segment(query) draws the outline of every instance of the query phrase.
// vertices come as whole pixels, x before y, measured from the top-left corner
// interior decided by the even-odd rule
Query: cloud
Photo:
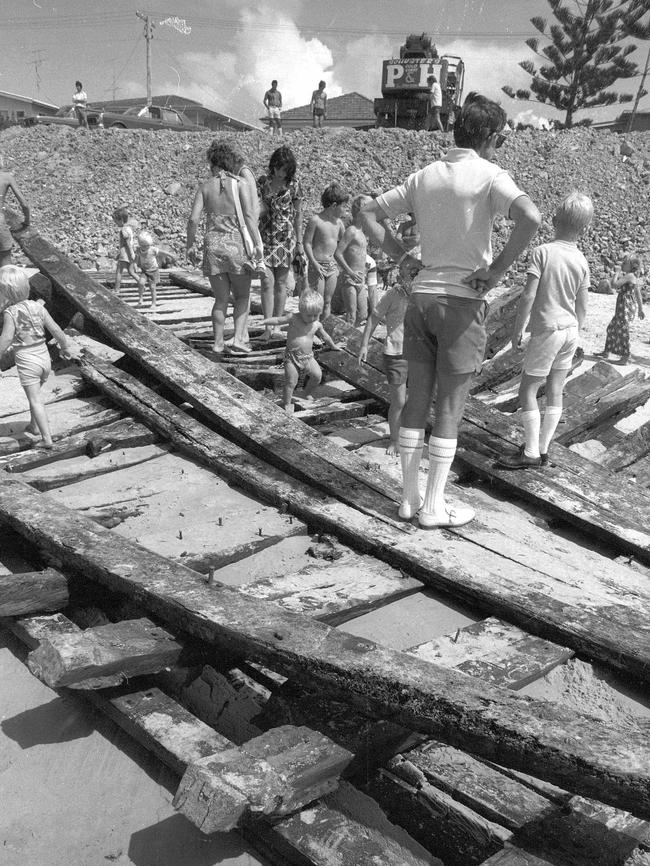
[[[515,125],[520,124],[531,126],[536,129],[543,129],[547,130],[551,128],[551,122],[548,117],[542,116],[535,113],[532,108],[527,110],[522,111],[515,115],[514,120]]]
[[[333,71],[335,80],[342,92],[356,91],[370,98],[379,97],[381,88],[382,65],[383,61],[392,57],[395,52],[393,42],[386,36],[368,35],[347,43],[343,55],[336,60]]]

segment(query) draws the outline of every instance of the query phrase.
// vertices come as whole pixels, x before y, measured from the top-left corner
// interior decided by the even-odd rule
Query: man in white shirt
[[[87,113],[87,95],[83,88],[81,81],[76,81],[75,86],[76,90],[72,97],[73,106],[80,126],[88,128]]]
[[[404,183],[365,205],[362,212],[367,235],[397,262],[405,279],[413,278],[412,289],[405,320],[404,356],[409,364],[408,400],[402,414],[399,442],[403,479],[403,497],[398,514],[408,520],[418,513],[420,527],[461,526],[474,518],[473,508],[448,505],[443,494],[456,449],[457,431],[473,375],[481,368],[486,342],[485,319],[488,307],[483,295],[499,283],[507,270],[522,253],[539,227],[540,213],[527,195],[517,187],[510,175],[491,161],[505,139],[506,114],[497,103],[471,92],[454,125],[455,145],[442,159],[411,175]],[[412,213],[420,229],[421,261],[405,251],[383,220],[406,213]],[[436,399],[429,446],[429,476],[424,501],[420,495],[418,473],[424,442],[424,431],[435,391]],[[499,255],[492,260],[491,236],[493,221],[500,214],[515,221],[510,237]]]

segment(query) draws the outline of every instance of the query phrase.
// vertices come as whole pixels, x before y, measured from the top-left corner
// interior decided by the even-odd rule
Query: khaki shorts
[[[565,329],[541,332],[532,336],[527,347],[523,367],[523,371],[528,375],[535,377],[546,377],[551,370],[567,370],[571,368],[573,356],[578,345],[578,326],[573,326]]]
[[[480,371],[485,351],[486,341],[485,321],[488,305],[485,300],[456,297],[429,293],[415,293],[410,296],[405,318],[405,330],[403,355],[409,361],[433,364],[440,372],[450,374],[464,374]]]
[[[383,367],[389,385],[399,386],[407,384],[408,374],[408,362],[404,359],[402,355],[393,355],[383,354]]]

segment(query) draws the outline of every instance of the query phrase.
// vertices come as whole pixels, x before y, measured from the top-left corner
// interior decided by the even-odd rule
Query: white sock
[[[539,440],[539,444],[541,453],[548,453],[548,448],[559,423],[563,410],[563,406],[551,406],[547,405],[542,422]]]
[[[539,446],[540,424],[540,413],[538,408],[530,410],[525,410],[521,412],[521,417],[523,425],[525,438],[525,446],[524,453],[528,456],[534,458],[539,457],[540,453]]]
[[[431,436],[429,440],[429,473],[423,508],[423,513],[441,516],[445,513],[445,506],[444,491],[449,473],[455,454],[457,443],[457,439],[448,439]]]
[[[402,471],[403,485],[402,505],[400,507],[400,516],[408,518],[413,517],[419,509],[421,501],[419,486],[419,468],[421,460],[424,442],[424,430],[400,427],[399,432],[399,448]]]

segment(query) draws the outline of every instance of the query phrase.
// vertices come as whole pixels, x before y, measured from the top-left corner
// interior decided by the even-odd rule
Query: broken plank
[[[404,570],[457,600],[463,599],[555,642],[563,644],[645,681],[650,667],[650,605],[642,589],[618,572],[616,593],[634,599],[623,608],[612,602],[610,588],[593,598],[594,589],[599,588],[603,578],[597,576],[587,597],[583,585],[552,579],[517,564],[511,577],[503,570],[508,561],[500,557],[492,562],[483,537],[479,540],[480,555],[474,545],[455,544],[454,533],[444,533],[444,553],[408,524],[396,528],[385,526],[287,476],[207,428],[127,374],[98,361],[84,367],[84,375],[128,411],[138,415],[179,447],[239,486],[297,516],[309,524],[334,535],[361,552],[372,550],[376,556]],[[581,461],[589,470],[596,465]],[[574,465],[582,465],[570,455]]]
[[[128,447],[138,447],[151,444],[159,438],[157,433],[150,430],[142,424],[129,418],[125,418],[99,428],[94,428],[57,440],[51,449],[36,448],[27,453],[23,453],[10,457],[4,466],[7,472],[22,472],[44,466],[54,462],[86,454],[92,457],[96,453]]]
[[[580,374],[567,380],[564,387],[564,394],[566,402],[576,399],[583,399],[609,383],[615,382],[623,378],[621,371],[611,364],[600,359],[588,369]]]
[[[514,378],[521,373],[523,360],[521,352],[516,352],[511,348],[493,357],[484,363],[480,372],[473,378],[469,394],[475,394],[496,388],[497,386]]]
[[[628,469],[632,474],[634,470],[634,463],[650,454],[650,422],[647,422],[636,430],[627,435],[607,450],[597,461],[606,468],[614,472],[619,472],[624,469]]]
[[[371,866],[443,866],[442,861],[428,852],[402,828],[390,822],[374,800],[343,781],[338,790],[312,806],[282,820],[271,828],[262,822],[253,828],[244,828],[243,835],[259,848],[260,840],[266,845],[259,850],[267,854],[271,863],[281,863],[286,866]]]
[[[317,400],[310,406],[294,412],[293,417],[313,426],[319,426],[329,424],[336,421],[349,420],[364,417],[377,408],[377,404],[373,399],[348,402],[333,401],[323,405]]]
[[[324,622],[337,625],[394,601],[421,590],[424,586],[419,580],[405,576],[397,570],[370,557],[364,557],[348,552],[340,559],[325,566],[309,565],[295,573],[254,582],[241,587],[239,591],[249,596],[274,602],[289,611],[304,613]]]
[[[452,667],[470,676],[479,677],[492,684],[514,689],[518,689],[543,676],[556,666],[563,663],[574,655],[573,651],[532,635],[510,624],[491,617],[458,630],[454,635],[446,635],[411,648],[406,651],[437,664]]]
[[[277,818],[295,811],[335,789],[340,775],[352,758],[352,754],[322,734],[303,727],[285,726],[268,731],[237,748],[219,752],[199,759],[188,766],[174,798],[174,807],[206,834],[229,831],[256,818]]]
[[[644,818],[650,816],[650,751],[646,738],[634,731],[620,731],[602,721],[546,701],[537,701],[506,690],[496,689],[459,673],[339,632],[326,625],[275,607],[269,622],[269,606],[224,587],[208,586],[191,572],[101,527],[8,476],[0,485],[0,520],[61,560],[62,566],[130,597],[173,626],[221,648],[258,661],[286,675],[320,683],[323,687],[363,706],[368,715],[384,718],[397,715],[403,724],[517,769],[521,768],[582,795],[595,797]]]
[[[33,673],[53,688],[69,685],[93,678],[117,674],[124,678],[156,672],[179,661],[183,648],[169,632],[145,618],[88,628],[84,631],[52,635],[42,641],[30,654],[27,664]]]
[[[51,568],[41,571],[17,573],[0,575],[0,616],[16,616],[43,611],[55,611],[67,606],[69,597],[67,580],[63,574]]]
[[[176,559],[185,566],[203,574],[208,574],[213,570],[222,569],[231,564],[236,563],[274,547],[286,538],[307,534],[307,527],[302,522],[289,517],[287,530],[275,535],[264,534],[250,541],[213,551],[197,554],[191,554],[184,550]]]

